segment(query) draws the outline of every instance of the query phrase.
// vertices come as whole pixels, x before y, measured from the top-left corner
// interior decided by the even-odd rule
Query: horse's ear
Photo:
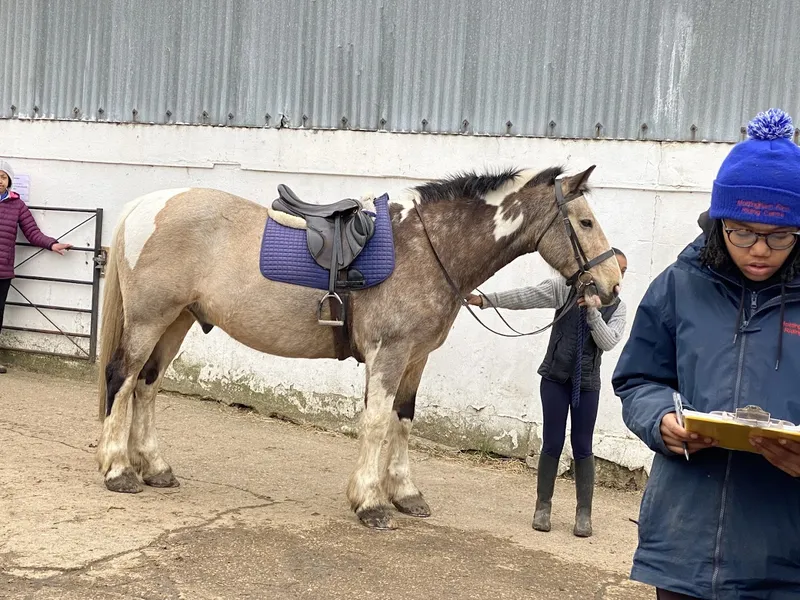
[[[588,188],[587,183],[590,176],[596,167],[596,165],[592,165],[583,172],[565,179],[564,182],[566,186],[566,191],[565,196],[580,195]]]

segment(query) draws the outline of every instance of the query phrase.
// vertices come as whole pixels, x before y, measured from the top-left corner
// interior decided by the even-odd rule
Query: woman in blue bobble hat
[[[793,122],[782,110],[772,109],[750,121],[748,139],[735,145],[723,162],[712,188],[710,209],[699,220],[704,232],[681,252],[676,261],[652,282],[637,310],[632,329],[612,379],[627,427],[656,453],[640,509],[638,544],[630,577],[655,587],[657,599],[784,600],[800,598],[800,444],[787,440],[750,439],[753,452],[731,451],[718,447],[715,440],[689,436],[676,419],[672,392],[678,391],[684,408],[701,411],[729,411],[756,404],[776,418],[800,424],[800,253],[797,242],[800,229],[800,148],[792,142]]]

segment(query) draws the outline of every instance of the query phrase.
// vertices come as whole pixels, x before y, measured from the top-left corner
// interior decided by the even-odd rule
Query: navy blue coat
[[[779,284],[763,287],[758,291],[743,286],[739,277],[724,275],[701,264],[698,256],[706,238],[701,235],[680,254],[677,260],[652,282],[637,310],[630,335],[611,380],[616,394],[621,398],[624,423],[656,454],[641,504],[639,522],[639,542],[630,576],[636,581],[705,599],[787,600],[800,598],[800,481],[777,468],[759,454],[713,448],[690,454],[690,461],[667,450],[660,434],[660,420],[673,409],[672,390],[680,391],[686,408],[702,411],[726,410],[756,403],[774,417],[800,424],[800,278],[787,283],[784,295]],[[781,302],[786,312],[781,323]],[[741,307],[741,327],[736,326]]]

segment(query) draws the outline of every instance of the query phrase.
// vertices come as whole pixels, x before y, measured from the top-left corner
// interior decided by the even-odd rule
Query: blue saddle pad
[[[329,271],[319,266],[310,254],[307,246],[306,231],[283,226],[268,217],[264,231],[260,254],[260,269],[263,276],[270,280],[324,290],[328,289]],[[386,280],[393,272],[395,265],[395,254],[393,233],[388,208],[388,195],[385,194],[374,200],[376,210],[374,235],[351,265],[363,275],[365,282],[361,289],[374,286]]]

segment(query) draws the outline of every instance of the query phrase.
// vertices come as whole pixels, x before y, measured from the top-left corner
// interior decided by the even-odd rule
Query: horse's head
[[[584,197],[588,179],[595,167],[593,166],[581,173],[570,177],[560,175],[545,181],[537,177],[518,191],[525,205],[542,207],[534,219],[529,219],[525,231],[520,232],[529,251],[537,251],[549,265],[560,272],[570,283],[574,282],[583,290],[591,304],[611,304],[618,294],[622,276],[618,262],[597,218]]]

